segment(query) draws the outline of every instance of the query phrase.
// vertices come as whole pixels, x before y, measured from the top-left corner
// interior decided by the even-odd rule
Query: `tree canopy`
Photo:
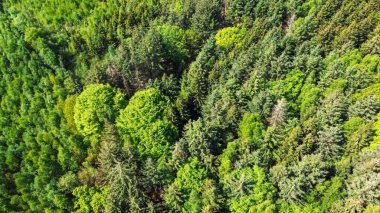
[[[380,11],[380,0],[94,0],[90,1],[74,0],[0,0],[0,212],[200,212],[204,213],[229,212],[380,212]]]

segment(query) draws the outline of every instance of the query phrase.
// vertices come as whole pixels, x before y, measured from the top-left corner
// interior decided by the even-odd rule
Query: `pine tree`
[[[270,116],[269,120],[272,126],[277,127],[281,125],[284,121],[286,118],[287,103],[286,99],[283,98],[278,100],[276,105],[275,106],[272,111],[271,118]]]
[[[378,98],[373,94],[370,94],[358,100],[348,108],[348,114],[350,118],[355,117],[363,118],[364,119],[368,121],[374,119],[380,110],[380,102]]]
[[[334,127],[327,127],[318,132],[318,144],[317,153],[320,153],[326,160],[337,159],[341,155],[343,148],[342,149],[342,144],[344,140],[342,129],[339,125]]]

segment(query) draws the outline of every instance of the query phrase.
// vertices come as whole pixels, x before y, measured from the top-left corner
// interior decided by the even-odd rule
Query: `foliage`
[[[378,0],[286,0],[67,0],[7,0],[0,3],[0,212],[276,212],[379,212],[380,83],[380,5]]]
[[[227,27],[229,28],[224,28],[218,31],[215,36],[216,44],[221,47],[227,49],[229,49],[236,45],[237,46],[241,46],[241,44],[240,42],[243,38],[245,33],[245,29],[241,29],[234,27]]]
[[[268,181],[263,169],[256,166],[253,168],[248,168],[241,170],[236,170],[234,171],[226,177],[226,189],[229,197],[228,204],[231,212],[271,212],[275,210],[275,206],[273,202],[275,190],[272,184]]]
[[[207,179],[209,175],[207,171],[205,166],[195,158],[190,158],[188,162],[181,167],[178,171],[173,183],[169,187],[165,193],[164,198],[169,206],[174,210],[181,210],[186,212],[190,212],[199,211],[203,208],[210,208],[210,210],[217,208],[214,191],[215,191],[212,181]],[[209,186],[210,188],[206,187]]]
[[[170,57],[170,61],[179,64],[175,67],[181,67],[181,65],[185,64],[185,63],[189,56],[189,52],[186,47],[187,41],[186,35],[184,31],[180,28],[176,26],[163,25],[163,26],[158,27],[158,30],[163,39],[164,42],[169,52]]]
[[[98,189],[85,186],[82,186],[78,187],[73,190],[73,194],[77,199],[77,200],[74,204],[76,211],[74,212],[102,212],[106,204],[105,197],[107,193],[107,189]]]
[[[172,145],[178,136],[178,131],[171,120],[173,107],[169,99],[156,89],[151,88],[147,90],[138,92],[131,98],[127,107],[121,111],[120,115],[117,120],[117,126],[127,143],[131,143],[139,152],[143,157],[150,156],[156,158],[169,154],[169,151]]]
[[[113,122],[117,116],[117,111],[121,109],[125,106],[125,100],[122,94],[118,91],[108,85],[95,85],[88,85],[83,92],[77,97],[75,106],[74,111],[74,118],[76,126],[79,132],[85,136],[99,134],[105,121]]]

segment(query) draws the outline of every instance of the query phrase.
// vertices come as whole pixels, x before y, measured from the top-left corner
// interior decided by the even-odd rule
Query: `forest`
[[[0,212],[91,213],[115,212],[254,213],[320,213],[329,212],[380,213],[380,0],[0,0]]]

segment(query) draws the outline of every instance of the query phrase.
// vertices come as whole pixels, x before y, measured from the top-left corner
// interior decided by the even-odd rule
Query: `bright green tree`
[[[224,187],[226,188],[229,199],[228,200],[229,209],[233,212],[273,212],[275,209],[274,201],[275,189],[273,185],[269,182],[265,173],[264,169],[255,166],[252,168],[247,168],[240,170],[236,170],[232,172],[226,176],[226,183]]]
[[[173,117],[173,106],[169,99],[156,89],[151,88],[146,90],[137,92],[131,99],[127,107],[121,111],[120,115],[117,120],[117,125],[122,137],[137,149],[141,156],[145,157],[150,156],[154,158],[160,158],[158,157],[169,155],[171,147],[176,139],[178,138],[178,130],[172,121]]]
[[[74,111],[74,118],[76,126],[79,132],[85,136],[98,135],[102,130],[105,121],[113,122],[117,116],[119,112],[125,105],[126,101],[122,93],[108,85],[95,84],[87,86],[83,92],[77,97],[75,106]]]

